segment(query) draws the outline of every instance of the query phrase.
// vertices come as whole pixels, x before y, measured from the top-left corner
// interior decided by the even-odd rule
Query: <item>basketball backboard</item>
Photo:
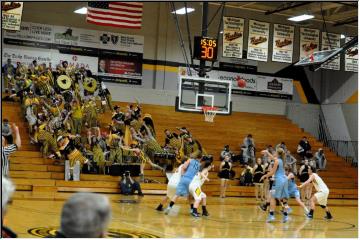
[[[294,64],[296,66],[302,66],[317,65],[325,63],[327,61],[338,54],[342,51],[342,48],[336,48],[334,49],[321,51],[315,52],[307,57]]]
[[[176,108],[178,111],[197,112],[203,112],[202,107],[205,106],[217,107],[216,114],[231,114],[231,81],[211,79],[207,78],[194,77],[184,76],[179,76],[178,97],[176,103]]]

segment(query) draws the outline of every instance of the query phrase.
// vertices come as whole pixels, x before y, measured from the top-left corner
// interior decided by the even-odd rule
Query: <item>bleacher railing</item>
[[[345,159],[346,162],[351,164],[351,166],[356,167],[357,167],[358,161],[358,141],[333,140],[331,137],[330,132],[327,126],[324,115],[321,109],[320,108],[319,116],[318,137],[319,140],[324,143],[325,146],[329,148],[339,156]]]

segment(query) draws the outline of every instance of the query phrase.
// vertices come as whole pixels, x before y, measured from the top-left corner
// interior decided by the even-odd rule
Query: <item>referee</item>
[[[21,140],[18,127],[14,122],[11,126],[12,132],[15,138],[15,142],[14,144],[6,145],[5,147],[5,139],[2,135],[2,139],[1,158],[1,162],[2,176],[4,176],[8,177],[9,173],[9,163],[8,156],[12,153],[21,148]]]

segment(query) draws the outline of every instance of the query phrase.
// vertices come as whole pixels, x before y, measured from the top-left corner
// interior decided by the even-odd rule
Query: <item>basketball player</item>
[[[290,166],[286,165],[285,168],[285,173],[288,179],[288,187],[289,197],[291,197],[295,198],[296,202],[304,209],[306,215],[309,211],[300,198],[300,193],[296,185],[295,181],[295,177]],[[285,204],[284,206],[287,210],[288,213],[290,213],[291,209],[288,205],[289,204]]]
[[[179,183],[176,189],[176,193],[174,197],[172,198],[170,203],[168,207],[165,210],[165,214],[168,214],[172,208],[175,203],[175,201],[181,196],[186,198],[189,194],[189,186],[191,182],[200,169],[200,161],[202,157],[202,154],[199,150],[192,155],[193,156],[192,158],[187,160],[183,165],[182,170],[182,175]],[[193,216],[198,217],[197,209],[194,208],[192,214]]]
[[[312,183],[315,188],[317,192],[313,195],[310,201],[311,206],[310,208],[310,212],[306,215],[309,219],[313,219],[313,216],[315,208],[315,204],[318,203],[326,212],[326,217],[325,215],[323,219],[330,220],[333,218],[328,207],[327,206],[327,201],[329,193],[329,190],[327,186],[324,182],[316,172],[316,168],[312,167],[310,167],[309,169],[308,167],[309,178],[308,180],[299,186],[299,188],[302,188],[307,185],[311,183]]]
[[[268,154],[269,157],[274,160],[274,165],[270,172],[261,177],[260,180],[261,181],[275,174],[275,187],[273,184],[272,188],[273,192],[270,201],[270,209],[269,216],[266,222],[273,222],[275,219],[274,212],[276,205],[276,199],[281,200],[286,204],[288,197],[288,181],[286,177],[283,164],[285,157],[285,153],[283,149],[277,148],[274,157],[268,150],[264,150],[260,153],[264,154]],[[288,222],[288,217],[286,209],[285,209],[283,218],[283,222]]]
[[[200,217],[201,216],[197,213],[197,209],[199,206],[201,202],[202,204],[202,215],[205,216],[209,216],[209,214],[206,208],[206,195],[203,191],[202,193],[201,187],[204,183],[206,181],[210,181],[208,177],[209,173],[209,172],[213,167],[211,161],[206,161],[203,170],[195,176],[192,182],[190,183],[189,190],[195,201],[193,205],[192,212],[191,214],[196,217]]]
[[[172,199],[175,196],[176,192],[176,188],[179,182],[180,182],[183,164],[183,162],[175,171],[170,178],[168,183],[167,186],[167,190],[166,195],[156,209],[158,211],[162,211],[163,209],[163,205],[165,205],[168,199]]]

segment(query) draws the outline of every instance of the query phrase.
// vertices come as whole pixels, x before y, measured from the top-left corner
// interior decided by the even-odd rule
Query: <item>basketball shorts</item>
[[[189,186],[191,182],[192,179],[187,178],[183,177],[182,177],[176,189],[176,195],[179,196],[185,197],[189,195]]]
[[[201,199],[206,198],[206,194],[202,192],[201,188],[201,184],[200,180],[198,180],[195,176],[195,178],[191,183],[189,187],[189,191],[191,195],[192,195],[196,202],[197,201],[201,201]]]
[[[327,205],[327,201],[329,193],[330,192],[318,192],[313,195],[316,197],[317,201],[319,204],[319,205],[323,205],[325,206]]]
[[[285,178],[285,180],[280,180],[276,179],[271,189],[275,191],[272,193],[272,197],[278,199],[287,198],[289,197],[288,190],[288,182]]]
[[[289,191],[289,197],[294,198],[300,198],[300,194],[299,190],[295,189],[297,190]]]

